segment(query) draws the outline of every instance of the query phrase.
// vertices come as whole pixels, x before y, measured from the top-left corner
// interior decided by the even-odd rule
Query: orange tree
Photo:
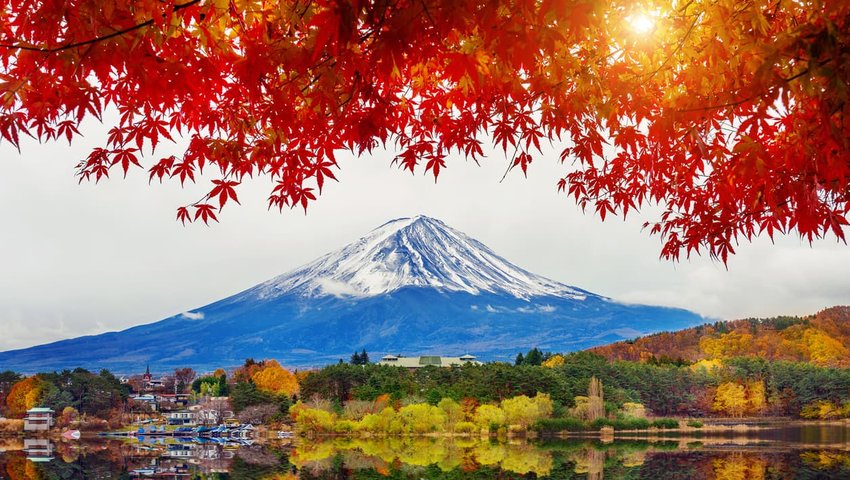
[[[388,142],[397,148],[394,164],[412,172],[421,169],[437,177],[452,157],[481,158],[485,141],[503,150],[509,166],[525,172],[547,141],[557,140],[564,172],[556,187],[602,217],[626,214],[647,204],[660,204],[662,213],[646,226],[665,240],[662,255],[671,259],[703,249],[725,261],[740,237],[795,231],[809,240],[831,234],[843,239],[850,201],[850,104],[847,100],[850,50],[850,2],[839,0],[331,0],[0,0],[0,138],[16,146],[24,133],[40,140],[77,138],[81,121],[113,107],[119,113],[103,143],[78,164],[80,179],[101,179],[116,169],[147,168],[151,180],[195,181],[204,166],[213,172],[208,196],[176,210],[180,221],[213,220],[226,203],[237,200],[238,185],[247,174],[271,178],[270,208],[307,207],[334,176],[336,151],[366,152]],[[141,155],[178,136],[185,136],[185,152],[175,156]]]

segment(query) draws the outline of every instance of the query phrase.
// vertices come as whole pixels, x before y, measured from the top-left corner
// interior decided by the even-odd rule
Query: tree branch
[[[155,19],[150,19],[146,21],[109,34],[83,41],[71,43],[52,48],[46,48],[15,44],[0,44],[0,48],[17,49],[28,51],[41,52],[50,54],[83,46],[89,45],[112,38],[117,37],[136,30],[152,25]],[[201,2],[201,0],[190,0],[189,2],[173,6],[175,12]]]

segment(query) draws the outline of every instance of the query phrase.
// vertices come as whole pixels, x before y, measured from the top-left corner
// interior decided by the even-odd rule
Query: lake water
[[[682,438],[638,438],[605,442],[593,438],[495,442],[478,439],[411,438],[299,440],[293,445],[233,445],[178,443],[169,440],[123,441],[94,439],[78,442],[44,442],[0,439],[0,478],[14,480],[168,478],[211,479],[426,479],[630,479],[734,480],[789,479],[850,479],[850,431],[847,427],[793,426],[780,430]]]

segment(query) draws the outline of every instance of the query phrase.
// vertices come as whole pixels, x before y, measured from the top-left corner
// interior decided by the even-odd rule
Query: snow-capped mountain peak
[[[380,226],[358,240],[297,269],[259,285],[252,292],[263,298],[295,293],[307,296],[333,295],[338,296],[372,296],[387,293],[405,287],[427,287],[443,290],[478,294],[482,292],[504,293],[521,298],[550,295],[580,299],[592,294],[531,273],[510,263],[479,242],[433,218],[420,215],[415,217],[395,219]]]

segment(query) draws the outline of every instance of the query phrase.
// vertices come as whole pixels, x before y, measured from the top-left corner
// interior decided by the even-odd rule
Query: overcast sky
[[[555,184],[563,170],[555,160],[536,159],[526,180],[517,170],[500,183],[507,160],[495,154],[480,165],[453,158],[437,183],[421,173],[413,176],[388,165],[392,154],[382,150],[360,158],[344,157],[337,175],[341,182],[328,185],[323,196],[307,211],[268,212],[265,201],[271,186],[266,179],[250,182],[239,191],[242,206],[225,206],[220,224],[183,226],[175,220],[175,207],[196,200],[209,186],[182,189],[172,184],[148,186],[146,174],[139,170],[104,182],[78,185],[72,167],[103,139],[103,126],[87,125],[87,137],[74,145],[26,143],[21,154],[6,144],[0,144],[0,320],[0,351],[149,323],[208,304],[287,271],[353,241],[392,218],[426,213],[481,241],[513,263],[544,276],[623,301],[683,307],[709,317],[726,319],[784,314],[808,314],[836,304],[850,304],[850,248],[831,239],[817,242],[813,247],[795,237],[779,238],[774,245],[767,238],[741,246],[727,267],[704,256],[676,263],[659,260],[660,240],[641,230],[642,221],[655,219],[649,211],[625,221],[615,218],[603,222],[580,211],[570,199],[556,193]]]

